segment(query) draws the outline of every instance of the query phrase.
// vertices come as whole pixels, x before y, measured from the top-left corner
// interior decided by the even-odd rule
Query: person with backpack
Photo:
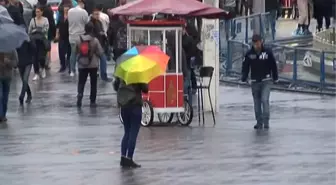
[[[78,85],[77,106],[79,109],[82,105],[82,101],[85,85],[88,75],[90,75],[90,83],[91,87],[90,96],[90,107],[96,107],[97,83],[97,73],[99,65],[100,57],[104,55],[104,51],[98,39],[94,37],[93,33],[94,31],[94,25],[90,22],[85,25],[85,34],[80,36],[79,35],[79,40],[76,44],[76,52],[78,59],[78,72],[79,70]]]
[[[141,126],[142,114],[142,106],[143,102],[142,97],[142,93],[148,93],[148,85],[140,83],[126,85],[124,81],[118,78],[117,77],[113,84],[115,91],[117,91],[117,101],[119,106],[121,110],[121,114],[123,122],[124,130],[124,134],[121,141],[121,155],[120,166],[128,168],[138,168],[142,166],[134,162],[133,157],[136,145],[137,137]]]

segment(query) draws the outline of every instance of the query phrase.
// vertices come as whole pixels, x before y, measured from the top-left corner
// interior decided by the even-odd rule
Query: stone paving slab
[[[90,109],[88,105],[89,101],[85,102],[82,111],[75,109],[76,81],[68,77],[52,72],[50,77],[42,81],[31,83],[34,94],[32,105],[19,108],[17,99],[20,83],[14,79],[11,94],[7,125],[0,125],[0,184],[13,185],[62,185],[66,184],[83,185],[95,184],[100,185],[180,185],[184,184],[197,185],[215,185],[222,184],[243,185],[247,184],[284,185],[300,184],[309,185],[330,185],[335,183],[335,98],[277,92],[273,92],[271,96],[272,111],[271,130],[257,132],[252,129],[254,122],[252,99],[250,89],[224,86],[220,87],[220,111],[217,115],[217,125],[213,127],[211,117],[207,117],[205,126],[199,126],[196,120],[190,127],[168,126],[159,126],[141,129],[136,155],[136,159],[142,164],[144,168],[133,170],[122,170],[118,165],[119,161],[120,141],[123,129],[118,119],[118,110],[113,106],[115,99],[111,84],[99,82],[98,108]]]

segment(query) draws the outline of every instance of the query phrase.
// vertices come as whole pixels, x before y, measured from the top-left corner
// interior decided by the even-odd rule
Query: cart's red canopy
[[[209,5],[203,3],[196,0],[137,0],[132,2],[131,2],[113,9],[109,10],[109,13],[113,15],[151,15],[156,13],[169,14],[187,16],[195,16],[207,18],[213,18],[228,17],[229,13],[221,9],[213,7]]]

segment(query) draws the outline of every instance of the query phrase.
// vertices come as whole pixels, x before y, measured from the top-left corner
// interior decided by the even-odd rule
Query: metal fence
[[[246,51],[249,46],[245,44],[241,45],[243,43],[248,43],[251,38],[253,34],[258,33],[267,41],[273,40],[274,35],[271,30],[271,26],[272,20],[270,14],[266,13],[262,14],[256,14],[248,16],[243,17],[239,17],[231,20],[220,20],[219,30],[220,36],[219,45],[220,49],[219,58],[221,69],[220,68],[221,73],[226,73],[230,71],[231,67],[235,68],[235,65],[239,65],[239,59],[240,61],[242,56]],[[234,55],[229,55],[234,51]],[[229,42],[232,43],[230,46]]]
[[[271,30],[271,22],[268,14],[258,14],[234,19],[224,23],[225,29],[225,37],[221,36],[220,47],[221,52],[220,59],[222,69],[219,71],[224,75],[228,77],[238,77],[241,73],[242,62],[245,54],[250,47],[249,41],[252,35],[255,33],[262,35],[265,39],[266,47],[272,48],[278,65],[279,75],[280,79],[288,84],[288,88],[303,88],[307,87],[320,91],[331,91],[335,94],[336,84],[335,80],[336,70],[336,52],[329,52],[316,49],[308,46],[306,47],[293,47],[280,45],[273,41],[274,35]],[[220,32],[223,34],[224,30]]]

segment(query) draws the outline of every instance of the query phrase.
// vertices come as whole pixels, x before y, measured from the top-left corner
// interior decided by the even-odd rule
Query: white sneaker
[[[75,75],[72,71],[70,74],[71,77],[74,77]]]
[[[47,70],[43,69],[41,71],[41,76],[42,78],[46,78],[46,71]]]
[[[35,81],[39,79],[39,75],[37,74],[35,74],[33,78],[34,82]]]

